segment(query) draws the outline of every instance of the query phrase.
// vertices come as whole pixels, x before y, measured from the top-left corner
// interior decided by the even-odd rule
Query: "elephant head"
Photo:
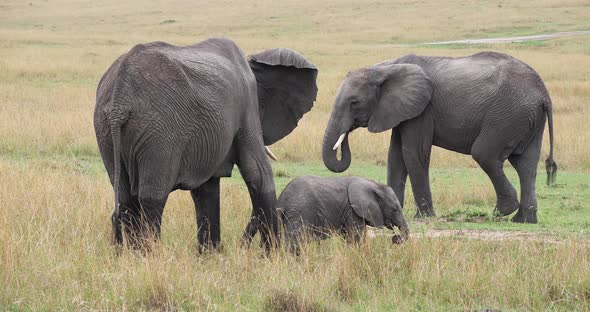
[[[394,226],[399,228],[401,235],[397,235],[393,237],[394,243],[400,243],[406,240],[409,236],[409,228],[402,211],[401,206],[393,190],[387,185],[378,184],[374,182],[361,181],[359,182],[351,182],[348,188],[348,196],[349,202],[354,212],[361,218],[365,220],[368,225],[375,227],[379,227],[384,226],[389,229],[393,229]]]
[[[260,113],[264,144],[270,145],[288,135],[297,125],[300,118],[311,109],[316,98],[318,89],[316,84],[317,68],[296,51],[285,48],[278,48],[268,50],[249,56],[248,62],[253,72],[257,82]]]
[[[419,66],[411,64],[396,64],[388,62],[357,70],[349,73],[341,84],[335,100],[333,110],[323,140],[322,153],[323,161],[327,168],[334,172],[343,172],[349,167],[351,160],[350,149],[348,143],[348,133],[359,127],[368,127],[368,131],[376,133],[394,128],[402,122],[415,117],[422,113],[430,101],[433,90],[433,83]],[[340,160],[336,159],[337,150],[341,145],[342,151],[342,156]]]

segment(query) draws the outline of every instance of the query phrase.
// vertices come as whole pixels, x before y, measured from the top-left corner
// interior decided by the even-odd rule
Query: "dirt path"
[[[535,232],[517,231],[485,230],[475,230],[471,229],[455,230],[440,230],[432,229],[425,232],[417,232],[411,233],[411,238],[415,238],[419,239],[424,238],[445,238],[450,237],[457,238],[476,239],[488,241],[518,240],[521,241],[535,241],[553,243],[565,242],[566,238],[555,235],[544,233]],[[367,235],[371,238],[382,235],[387,236],[392,236],[391,232],[370,228]]]
[[[570,31],[568,32],[560,32],[548,34],[533,35],[527,36],[505,37],[492,38],[472,39],[445,41],[422,43],[416,43],[385,45],[382,46],[393,47],[406,47],[413,46],[436,45],[459,44],[487,44],[510,43],[532,41],[543,41],[562,37],[566,37],[584,35],[590,35],[590,31]]]
[[[422,43],[422,45],[434,45],[457,44],[484,44],[505,43],[509,43],[531,41],[542,41],[556,38],[573,36],[586,35],[590,35],[590,31],[574,31],[570,32],[561,32],[549,34],[534,35],[528,36],[506,37],[493,38],[477,39],[471,39],[450,41],[446,41],[426,43]]]
[[[420,237],[432,237],[436,238],[445,237],[456,237],[492,241],[515,240],[542,241],[545,242],[555,242],[562,241],[557,237],[552,235],[539,233],[520,231],[503,231],[481,230],[429,230],[428,232],[422,233],[416,233],[416,236]]]

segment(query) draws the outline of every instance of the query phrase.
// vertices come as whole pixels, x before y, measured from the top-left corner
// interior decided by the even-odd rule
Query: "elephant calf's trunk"
[[[408,227],[407,222],[404,221],[402,225],[398,226],[398,229],[399,227],[401,233],[399,234],[394,235],[392,238],[392,242],[395,244],[400,244],[406,241],[409,237],[410,232]]]

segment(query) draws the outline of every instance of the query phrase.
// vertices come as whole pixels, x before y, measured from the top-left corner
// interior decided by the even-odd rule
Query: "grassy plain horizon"
[[[536,34],[590,29],[590,4],[582,0],[554,1],[444,1],[348,1],[192,1],[148,2],[136,1],[8,0],[0,3],[0,200],[2,207],[0,230],[0,310],[276,310],[307,311],[378,310],[466,310],[473,309],[590,311],[590,130],[588,126],[590,93],[590,35],[542,41],[490,45],[394,46],[398,44]],[[273,165],[278,194],[289,180],[302,174],[333,175],[321,163],[321,142],[338,86],[348,71],[411,53],[429,55],[463,56],[489,50],[511,54],[532,66],[544,80],[553,100],[555,131],[555,159],[559,166],[556,188],[546,188],[543,162],[550,148],[546,132],[538,173],[539,225],[518,225],[492,215],[495,196],[491,183],[470,156],[433,149],[431,181],[437,218],[424,222],[411,219],[414,213],[410,187],[406,191],[406,213],[413,236],[405,245],[392,246],[387,238],[378,236],[355,248],[338,238],[306,246],[298,259],[280,251],[267,259],[256,246],[248,250],[239,249],[239,239],[251,210],[247,190],[239,175],[222,181],[222,251],[198,256],[193,202],[187,192],[173,192],[166,207],[161,241],[147,257],[127,251],[117,258],[110,242],[110,215],[113,204],[113,193],[97,150],[92,123],[96,86],[111,62],[140,42],[163,41],[177,45],[189,45],[214,36],[229,37],[248,54],[275,47],[291,47],[304,55],[319,68],[317,101],[292,134],[271,147],[281,161]],[[384,183],[389,133],[371,134],[364,128],[351,133],[352,165],[345,174],[361,175]],[[484,240],[461,237],[431,237],[423,234],[445,229],[526,232],[548,240]],[[507,162],[507,174],[518,190],[517,176]]]

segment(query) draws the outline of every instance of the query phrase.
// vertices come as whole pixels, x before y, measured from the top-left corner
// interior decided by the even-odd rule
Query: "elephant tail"
[[[127,120],[130,113],[130,108],[126,105],[118,103],[113,99],[110,106],[104,109],[110,124],[113,145],[114,173],[113,182],[115,197],[115,208],[112,217],[112,221],[114,240],[117,248],[117,252],[119,253],[123,244],[123,240],[120,207],[120,195],[121,163],[121,128]]]
[[[112,222],[114,237],[114,242],[116,243],[118,250],[122,247],[123,243],[122,231],[121,227],[120,208],[120,183],[121,167],[120,152],[121,130],[121,125],[117,123],[111,123],[111,131],[113,143],[114,163],[114,183],[115,203],[115,207],[114,212],[112,218]]]
[[[545,110],[547,114],[548,122],[549,133],[550,145],[550,150],[549,157],[545,161],[546,168],[547,174],[547,186],[552,186],[555,182],[556,177],[557,173],[557,165],[553,158],[554,154],[554,141],[553,126],[553,122],[552,107],[551,102],[547,102],[545,106]]]
[[[112,216],[113,240],[116,245],[116,251],[119,254],[123,245],[123,240],[121,218],[121,205],[120,201],[121,197],[120,191],[121,187],[120,183],[122,167],[121,158],[121,130],[131,114],[132,103],[130,101],[133,97],[129,96],[127,90],[131,89],[127,81],[130,79],[125,79],[128,74],[129,64],[128,55],[122,58],[119,67],[116,71],[113,83],[113,88],[110,100],[106,104],[102,109],[110,126],[110,130],[112,138],[113,148],[114,175],[112,180],[114,189],[115,199],[115,208]]]

